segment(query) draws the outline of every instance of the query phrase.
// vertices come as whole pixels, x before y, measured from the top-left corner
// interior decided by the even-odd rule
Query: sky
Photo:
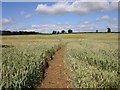
[[[110,2],[108,0],[104,0],[101,2],[96,2],[93,0],[94,2],[89,2],[86,0],[77,0],[73,2],[64,1],[62,2],[2,2],[2,17],[0,18],[2,27],[3,30],[20,31],[34,31],[44,33],[50,33],[54,30],[59,31],[63,30],[68,31],[66,30],[71,29],[75,32],[94,32],[98,29],[100,31],[105,31],[106,33],[107,29],[105,28],[110,27],[113,31],[117,32],[118,30],[118,0],[117,0]]]

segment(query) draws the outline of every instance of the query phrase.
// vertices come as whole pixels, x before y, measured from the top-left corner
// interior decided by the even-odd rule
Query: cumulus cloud
[[[3,18],[1,22],[2,22],[2,25],[9,25],[14,23],[14,20],[11,18]]]
[[[92,23],[93,22],[86,21],[83,22],[75,26],[74,29],[81,32],[89,32],[94,31],[98,28],[95,27],[97,26]]]
[[[60,31],[65,30],[67,33],[68,29],[71,29],[75,32],[95,32],[97,29],[102,32],[106,32],[107,31],[107,27],[109,27],[113,30],[111,31],[118,31],[118,26],[113,24],[109,24],[104,26],[102,25],[98,25],[89,21],[85,21],[83,22],[82,22],[78,24],[37,24],[29,26],[16,25],[18,26],[14,25],[15,26],[5,28],[5,30],[18,31],[22,31],[20,30],[25,31],[32,31],[44,33],[51,33],[54,29],[56,31]]]
[[[118,26],[115,25],[115,26],[112,25],[110,26],[112,30],[118,30]]]
[[[24,11],[21,11],[20,14],[25,18],[31,18],[31,14]]]
[[[99,11],[112,10],[118,8],[118,2],[111,2],[113,3],[109,4],[108,0],[103,0],[101,3],[99,0],[99,4],[97,0],[92,0],[95,2],[91,2],[90,0],[90,2],[87,0],[80,0],[78,1],[79,0],[72,2],[74,3],[66,2],[58,2],[50,6],[46,4],[38,4],[37,8],[34,10],[40,14],[48,14],[59,15],[67,13],[76,13],[81,15],[91,12]]]
[[[64,30],[67,31],[69,29],[71,29],[75,32],[89,32],[94,31],[95,32],[98,28],[98,30],[104,32],[102,31],[106,32],[107,28],[108,27],[109,27],[114,31],[118,31],[117,25],[114,25],[110,24],[105,26],[101,25],[97,25],[93,23],[88,21],[84,21],[84,22],[77,24],[43,24],[35,25],[31,25],[32,29],[33,29],[38,32],[40,32],[47,33],[47,32],[51,33],[53,30],[58,31]]]
[[[73,29],[71,25],[67,24],[41,24],[37,25],[32,25],[30,26],[34,29],[36,29],[36,31],[47,33],[45,32],[52,32],[53,30],[58,31],[63,30],[67,30],[71,28],[72,29]]]
[[[84,22],[79,24],[77,27],[84,29],[90,29],[92,25],[92,23],[88,21],[86,21]]]
[[[110,23],[114,23],[118,22],[117,18],[113,18],[108,16],[104,16],[97,18],[96,21],[106,21]]]
[[[70,4],[69,6],[69,3],[68,3],[61,2],[57,3],[51,6],[49,6],[46,4],[39,4],[36,9],[37,12],[43,14],[64,14],[67,10],[67,6],[69,9]]]

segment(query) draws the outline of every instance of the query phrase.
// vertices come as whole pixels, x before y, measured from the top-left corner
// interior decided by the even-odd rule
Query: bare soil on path
[[[49,66],[45,71],[45,77],[41,84],[37,87],[39,88],[71,88],[72,85],[71,84],[67,70],[67,69],[63,61],[64,57],[64,46],[65,45],[61,44],[61,49],[55,53],[53,60],[48,61]]]

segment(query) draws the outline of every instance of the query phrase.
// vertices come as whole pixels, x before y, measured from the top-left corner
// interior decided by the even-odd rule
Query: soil
[[[56,52],[53,58],[53,60],[51,60],[48,62],[49,66],[45,71],[45,77],[41,84],[37,86],[39,87],[37,88],[71,88],[72,87],[68,73],[67,69],[63,61],[64,57],[64,44],[61,44],[61,49]]]

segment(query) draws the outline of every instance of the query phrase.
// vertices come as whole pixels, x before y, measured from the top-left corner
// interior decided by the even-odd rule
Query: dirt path
[[[45,77],[43,81],[42,80],[42,84],[37,87],[40,88],[71,88],[71,84],[68,76],[69,76],[67,72],[67,70],[63,62],[64,56],[64,46],[62,43],[61,46],[62,48],[58,51],[55,53],[53,60],[51,60],[48,62],[49,66],[47,70],[45,71],[46,73],[45,72]]]

